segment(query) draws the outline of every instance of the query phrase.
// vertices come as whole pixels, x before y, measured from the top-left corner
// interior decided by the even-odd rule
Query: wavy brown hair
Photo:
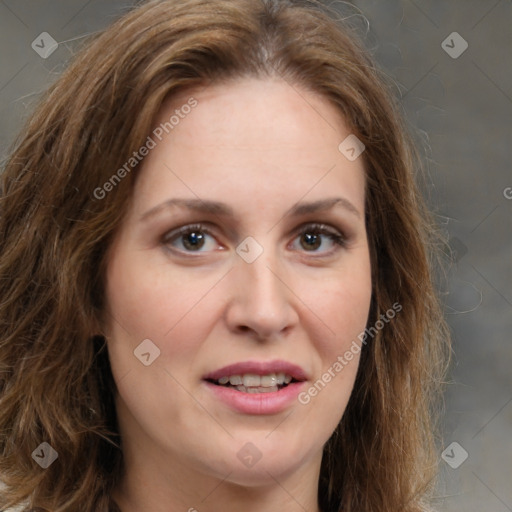
[[[56,511],[101,512],[119,510],[110,497],[124,470],[114,404],[115,389],[103,336],[99,335],[104,313],[105,254],[129,202],[137,173],[135,169],[101,200],[94,194],[146,140],[163,100],[183,90],[244,77],[279,79],[324,96],[341,113],[353,133],[365,144],[366,218],[371,255],[373,291],[369,327],[396,301],[404,310],[363,347],[355,386],[343,418],[325,446],[317,495],[322,512],[416,512],[423,509],[436,472],[437,460],[434,432],[439,385],[446,370],[448,335],[432,280],[432,256],[436,243],[435,229],[414,182],[420,165],[390,88],[348,23],[316,1],[254,0],[161,0],[142,3],[89,43],[43,97],[12,150],[1,177],[0,224],[0,479],[6,486],[0,493],[0,508],[22,504]],[[30,455],[41,442],[47,442],[58,451],[58,461],[43,471]]]

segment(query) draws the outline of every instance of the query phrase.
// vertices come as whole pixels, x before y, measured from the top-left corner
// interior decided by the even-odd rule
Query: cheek
[[[357,263],[341,270],[334,275],[323,281],[315,283],[311,300],[311,308],[318,316],[326,327],[327,336],[317,336],[318,349],[324,356],[334,360],[338,354],[343,353],[360,334],[365,328],[367,323],[372,293],[371,270],[369,259],[363,253]]]
[[[154,425],[168,421],[169,414],[173,417],[176,428],[185,421],[183,412],[190,408],[190,397],[185,391],[187,380],[191,374],[200,345],[209,329],[211,314],[208,310],[208,292],[217,282],[211,277],[191,279],[183,272],[171,272],[161,264],[141,259],[137,252],[119,251],[111,260],[107,275],[106,292],[110,316],[110,322],[106,331],[110,361],[119,394],[127,408],[150,432]],[[136,356],[149,351],[151,363],[146,367]],[[162,389],[168,395],[173,397],[172,401],[162,403]],[[145,424],[148,414],[154,419]],[[138,349],[144,341],[144,352]],[[143,340],[151,340],[155,347]]]
[[[319,358],[315,374],[310,386],[299,397],[299,402],[309,408],[309,414],[322,416],[326,433],[334,430],[341,417],[351,395],[357,372],[362,348],[360,336],[366,328],[372,295],[371,268],[368,252],[361,250],[355,258],[347,258],[347,264],[324,280],[314,280],[314,286],[310,283],[308,304],[310,309],[309,337],[315,347],[315,351]],[[318,317],[322,322],[314,321],[314,317]],[[305,287],[302,291],[303,297],[306,292]],[[311,326],[322,324],[317,328]]]
[[[164,258],[152,251],[118,251],[111,260],[107,273],[106,286],[107,302],[112,315],[128,332],[148,337],[152,335],[156,337],[162,337],[174,327],[187,313],[210,286],[211,279],[190,279],[185,272],[177,270],[172,271],[171,267],[162,262]]]
[[[326,336],[317,335],[312,336],[319,359],[318,369],[310,384],[299,397],[299,402],[309,409],[309,414],[322,419],[324,431],[328,434],[332,432],[340,421],[352,393],[358,369],[362,347],[360,336],[366,327],[371,299],[371,279],[366,271],[348,276],[344,280],[336,279],[323,287],[318,286],[317,290],[318,294],[314,303],[315,311],[320,312],[322,322],[330,328],[322,330],[331,334]]]
[[[110,320],[106,333],[109,341],[112,363],[120,368],[119,372],[130,370],[134,365],[137,369],[140,364],[135,358],[133,352],[142,341],[149,338],[160,350],[160,364],[172,360],[173,366],[184,370],[193,363],[193,354],[210,327],[212,291],[218,280],[218,276],[205,273],[191,278],[190,274],[178,269],[174,271],[160,261],[152,261],[150,256],[146,258],[139,252],[119,251],[111,260],[107,274],[106,291]]]

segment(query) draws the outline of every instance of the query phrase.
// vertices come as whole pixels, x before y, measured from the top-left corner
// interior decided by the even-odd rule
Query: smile
[[[276,361],[263,362],[251,361],[229,365],[203,376],[203,380],[215,399],[228,406],[238,412],[246,414],[276,414],[291,406],[300,392],[306,384],[307,377],[306,373],[301,367],[285,361],[275,360]]]
[[[291,375],[280,372],[260,376],[260,375],[248,373],[243,375],[238,375],[224,376],[217,380],[212,383],[232,388],[242,392],[253,393],[263,393],[274,392],[285,387],[294,380]]]

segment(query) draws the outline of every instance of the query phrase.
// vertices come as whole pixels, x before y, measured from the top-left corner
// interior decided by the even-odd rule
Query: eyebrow
[[[234,217],[234,210],[227,204],[215,201],[199,199],[186,199],[174,198],[166,201],[154,207],[147,211],[140,217],[140,221],[146,221],[164,210],[174,207],[179,207],[200,213],[211,214],[228,217]],[[342,197],[335,197],[309,202],[299,202],[295,204],[285,213],[283,217],[290,216],[298,216],[327,211],[336,206],[342,207],[343,209],[361,219],[361,214],[357,208],[347,199]]]

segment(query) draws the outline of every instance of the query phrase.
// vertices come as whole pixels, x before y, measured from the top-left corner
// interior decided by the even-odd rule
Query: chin
[[[229,446],[222,452],[212,456],[209,460],[214,460],[218,463],[209,464],[208,471],[214,473],[216,477],[236,485],[252,488],[275,484],[276,480],[280,481],[300,470],[303,465],[310,463],[313,456],[304,450],[304,443],[301,448],[294,443],[284,444],[282,439],[277,436],[272,440],[272,435],[266,439],[268,432],[255,435],[253,431],[252,436],[248,435],[241,437],[237,436],[236,441],[230,439]],[[253,441],[246,441],[252,437]],[[318,450],[321,458],[321,449]]]
[[[295,463],[285,454],[281,454],[278,460],[266,460],[260,459],[253,467],[245,467],[241,464],[237,464],[227,465],[226,469],[227,473],[224,473],[221,478],[225,478],[225,482],[235,485],[247,488],[258,488],[276,484],[276,480],[281,481],[300,469],[300,462]],[[230,475],[226,479],[226,474]]]

